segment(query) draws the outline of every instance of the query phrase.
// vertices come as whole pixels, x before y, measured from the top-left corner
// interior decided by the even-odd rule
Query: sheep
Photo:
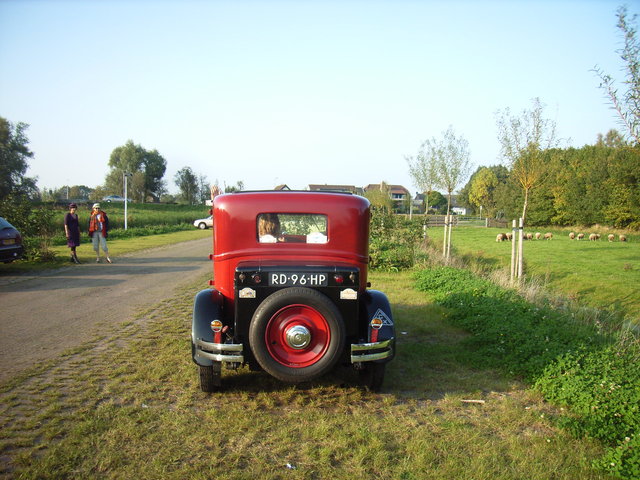
[[[535,235],[536,240],[539,240],[541,238],[542,234],[540,232],[536,232]]]
[[[615,235],[613,234],[609,234],[608,237],[607,236],[609,242],[613,242],[614,241]]]
[[[544,234],[544,239],[547,240],[551,240],[553,236],[553,234],[549,232],[548,232]]]
[[[570,232],[569,234],[569,238],[572,240],[575,239],[575,235],[576,236],[574,232]]]
[[[532,240],[533,238],[533,234],[531,233],[526,233],[525,238],[527,240]]]
[[[506,238],[506,234],[502,233],[498,233],[496,237],[496,242],[501,242],[505,240]]]
[[[591,241],[595,241],[599,240],[600,236],[601,235],[593,233],[589,235],[589,240]]]
[[[506,239],[509,241],[511,241],[513,238],[513,233],[509,232],[504,235],[506,235]]]
[[[579,233],[577,236],[577,240],[581,240],[584,239],[585,234],[583,233]]]
[[[619,241],[621,242],[625,242],[627,241],[627,237],[626,236],[621,234],[619,237]]]

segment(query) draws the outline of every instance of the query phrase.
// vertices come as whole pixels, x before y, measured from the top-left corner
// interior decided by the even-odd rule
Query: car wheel
[[[199,370],[200,386],[202,391],[209,393],[217,391],[221,385],[221,362],[213,362],[213,365],[209,366],[203,366],[199,365]]]
[[[271,375],[283,381],[292,382],[302,382],[311,380],[323,375],[333,368],[343,351],[345,336],[344,324],[340,313],[336,307],[325,295],[312,289],[293,287],[275,292],[265,299],[255,311],[250,325],[249,338],[251,349],[260,366]]]
[[[203,222],[202,222],[198,224],[198,228],[202,230],[206,229],[207,227],[207,225]]]

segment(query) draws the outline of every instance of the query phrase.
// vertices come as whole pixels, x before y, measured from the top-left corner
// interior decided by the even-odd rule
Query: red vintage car
[[[366,386],[377,391],[382,385],[386,364],[395,356],[395,330],[388,298],[381,292],[369,289],[367,280],[370,204],[365,198],[351,194],[297,191],[262,191],[227,194],[215,197],[213,203],[213,255],[214,279],[211,288],[200,291],[195,298],[192,323],[192,356],[199,369],[201,389],[206,392],[216,391],[221,385],[222,364],[235,369],[247,364],[251,370],[263,370],[284,382],[301,382],[313,380],[327,373],[339,364],[350,364],[359,372]]]

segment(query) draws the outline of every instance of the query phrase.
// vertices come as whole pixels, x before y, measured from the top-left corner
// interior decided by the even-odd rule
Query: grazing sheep
[[[569,234],[569,238],[572,240],[574,239],[576,235],[575,234],[574,232],[570,232]]]
[[[577,240],[581,240],[584,239],[585,234],[583,233],[579,233],[577,236]]]
[[[536,232],[535,235],[536,240],[539,240],[542,236],[543,235],[539,232]]]
[[[525,238],[528,240],[532,240],[533,238],[533,234],[531,233],[526,233]]]
[[[592,241],[597,241],[599,238],[600,237],[599,234],[597,234],[593,233],[589,235],[589,240]]]
[[[500,233],[496,235],[496,242],[501,242],[505,240],[506,238],[506,234]]]
[[[553,236],[553,234],[548,232],[544,234],[544,239],[547,240],[551,240]]]
[[[505,234],[506,235],[506,239],[510,241],[511,241],[513,237],[513,233],[510,232]]]
[[[625,242],[627,241],[627,237],[624,235],[620,235],[619,237],[619,241],[621,242]]]
[[[607,236],[609,242],[613,242],[614,241],[615,235],[613,234],[609,234],[608,237]]]

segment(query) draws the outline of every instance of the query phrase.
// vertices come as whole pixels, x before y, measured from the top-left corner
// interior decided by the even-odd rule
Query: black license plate
[[[328,273],[306,273],[284,272],[275,272],[269,273],[268,282],[269,286],[295,286],[318,287],[323,287],[328,285]]]

